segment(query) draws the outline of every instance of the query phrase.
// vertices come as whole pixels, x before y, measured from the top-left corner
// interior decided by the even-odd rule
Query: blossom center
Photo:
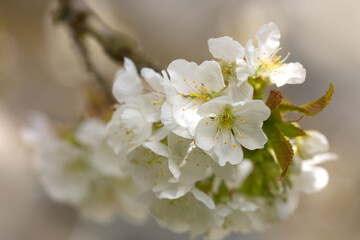
[[[282,49],[280,48],[276,49],[271,55],[267,57],[265,55],[264,57],[260,56],[260,57],[257,64],[256,71],[254,75],[255,78],[260,77],[264,78],[268,76],[272,73],[282,73],[278,69],[282,66],[283,62],[287,59],[290,54],[290,51],[285,58],[281,59],[282,57],[281,55],[277,55],[278,51]],[[263,54],[266,55],[266,53]]]
[[[230,106],[229,106],[222,110],[222,114],[218,115],[216,118],[218,126],[218,130],[220,130],[220,131],[225,129],[230,131],[231,130],[237,116],[233,114],[233,112]]]

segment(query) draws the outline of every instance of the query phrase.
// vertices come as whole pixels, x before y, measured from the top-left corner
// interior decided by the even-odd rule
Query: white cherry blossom
[[[119,70],[116,75],[113,87],[113,94],[119,103],[122,103],[113,114],[111,119],[107,126],[108,138],[108,143],[114,150],[117,153],[125,154],[129,151],[149,140],[159,140],[165,137],[168,131],[162,128],[160,121],[161,106],[165,101],[164,78],[153,70],[146,67],[141,71],[142,78],[138,74],[134,63],[129,59],[125,58],[124,63],[125,70]],[[141,79],[143,78],[150,88],[146,93]]]
[[[226,37],[215,38],[211,38],[208,40],[209,50],[215,59],[217,59],[221,67],[225,82],[229,85],[224,91],[224,95],[230,96],[235,102],[240,101],[251,100],[253,96],[253,89],[251,85],[247,82],[249,76],[241,75],[238,76],[236,72],[236,68],[239,62],[242,62],[245,54],[244,49],[241,44],[229,37],[225,36]]]
[[[176,133],[184,137],[190,138],[194,135],[195,129],[200,118],[197,112],[198,107],[202,104],[218,96],[219,92],[226,88],[220,67],[215,61],[206,61],[199,65],[193,62],[189,62],[185,60],[180,59],[171,62],[167,70],[170,77],[170,85],[168,85],[166,93],[167,101],[162,113],[164,120],[174,123],[175,127],[180,126],[180,131],[176,131]]]
[[[133,174],[134,178],[143,188],[144,192],[150,190],[160,199],[164,198],[169,199],[178,199],[194,189],[196,182],[204,179],[214,173],[220,178],[227,179],[233,179],[234,169],[229,164],[221,168],[217,166],[209,155],[206,154],[202,149],[195,147],[192,140],[180,137],[170,132],[167,139],[167,145],[159,142],[147,142],[140,147],[134,150],[127,156],[130,164],[129,171]]]
[[[126,175],[120,170],[119,162],[120,156],[114,154],[113,150],[107,145],[106,140],[106,126],[104,122],[98,119],[93,118],[89,118],[81,123],[76,132],[76,139],[82,144],[87,147],[90,153],[88,158],[95,168],[99,170],[103,175],[114,176],[121,176]]]
[[[253,100],[242,102],[233,103],[228,97],[221,97],[208,102],[201,107],[198,112],[203,117],[196,129],[195,135],[196,145],[198,146],[207,152],[214,152],[218,159],[219,166],[223,166],[228,162],[234,165],[239,164],[243,158],[243,153],[242,146],[251,150],[262,148],[268,139],[261,129],[263,123],[270,115],[270,109],[260,100]]]
[[[237,74],[240,79],[249,77],[253,77],[255,78],[260,77],[264,79],[269,78],[271,82],[275,84],[279,87],[288,84],[299,84],[305,82],[306,71],[300,63],[284,63],[287,57],[281,60],[281,56],[277,54],[280,49],[280,32],[275,23],[271,22],[261,28],[256,35],[258,46],[256,49],[251,39],[249,40],[245,48],[245,60],[239,61],[238,63]]]
[[[34,124],[35,128],[29,128],[25,130],[25,138],[32,141],[28,142],[35,147],[38,156],[36,165],[41,178],[42,183],[46,192],[56,201],[70,205],[77,209],[84,217],[97,222],[106,222],[110,221],[119,213],[129,220],[135,222],[145,221],[147,215],[145,205],[140,204],[136,199],[140,191],[140,187],[127,175],[119,168],[119,156],[116,156],[106,143],[106,138],[105,123],[91,117],[80,124],[71,141],[68,141],[57,137],[50,129],[46,120],[42,118],[37,117]]]
[[[291,170],[293,174],[289,177],[292,184],[292,188],[288,189],[285,196],[279,197],[275,202],[276,214],[280,220],[286,220],[296,209],[298,205],[300,193],[313,194],[322,190],[327,186],[329,179],[328,172],[323,168],[316,165],[337,159],[337,155],[329,152],[329,144],[325,136],[319,132],[310,130],[312,131],[306,131],[306,136],[296,138],[294,145],[294,151],[295,153]]]
[[[337,159],[337,155],[333,153],[328,152],[330,148],[328,141],[325,136],[319,132],[315,131],[306,131],[307,136],[301,137],[296,140],[296,154],[294,158],[295,163],[300,164],[301,170],[299,176],[299,184],[301,191],[310,194],[320,191],[327,186],[329,180],[329,176],[327,171],[323,168],[316,165]]]
[[[150,207],[151,214],[156,217],[156,219],[160,225],[166,227],[175,232],[180,233],[190,231],[191,238],[194,238],[199,235],[210,229],[221,226],[224,220],[218,213],[217,215],[215,205],[211,197],[197,189],[194,189],[193,191],[180,198],[172,200],[166,199],[154,199]]]

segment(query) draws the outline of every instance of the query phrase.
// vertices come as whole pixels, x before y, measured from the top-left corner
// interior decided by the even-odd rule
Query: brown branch
[[[150,67],[159,70],[153,64],[149,62],[139,50],[135,42],[126,35],[112,29],[108,26],[81,0],[58,0],[58,7],[55,12],[54,17],[54,22],[63,24],[67,26],[71,33],[75,43],[79,50],[88,71],[92,73],[110,102],[113,102],[113,98],[106,81],[89,58],[89,51],[87,46],[84,41],[86,37],[90,37],[96,40],[110,58],[116,62],[123,63],[124,57],[127,57],[133,60],[139,70],[144,67]]]

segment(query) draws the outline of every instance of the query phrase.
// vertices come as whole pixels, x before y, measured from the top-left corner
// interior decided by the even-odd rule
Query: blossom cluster
[[[124,61],[124,69],[119,70],[116,74],[112,92],[117,102],[116,109],[107,123],[102,119],[89,118],[80,123],[77,129],[60,137],[54,134],[42,118],[37,120],[37,127],[26,132],[27,138],[38,147],[38,167],[45,189],[53,199],[76,207],[84,216],[99,221],[111,219],[117,211],[132,220],[143,221],[148,213],[155,217],[159,224],[175,232],[190,232],[191,238],[203,234],[206,239],[221,239],[233,232],[245,233],[264,230],[276,222],[285,220],[296,208],[300,192],[311,194],[324,188],[328,181],[327,170],[315,165],[336,158],[329,150],[329,145],[325,136],[317,131],[303,131],[296,121],[284,121],[284,113],[296,111],[307,116],[312,116],[319,112],[329,103],[332,92],[331,88],[323,97],[324,101],[317,101],[301,106],[295,106],[284,100],[280,91],[272,91],[265,102],[266,88],[272,85],[280,87],[286,84],[299,84],[305,82],[306,72],[300,63],[284,63],[290,53],[284,59],[280,55],[280,31],[272,21],[262,27],[256,35],[257,47],[250,39],[244,47],[230,37],[210,38],[208,43],[213,59],[199,64],[181,59],[175,60],[161,74],[149,68],[142,68],[139,74],[134,63],[126,57]]]

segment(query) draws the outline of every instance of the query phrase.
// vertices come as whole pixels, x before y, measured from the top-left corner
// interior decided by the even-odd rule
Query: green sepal
[[[282,170],[281,176],[281,180],[284,178],[291,163],[292,162],[294,153],[291,145],[277,125],[276,122],[270,120],[265,122],[263,127],[263,131],[264,131],[268,139],[267,144],[266,142],[265,148],[270,148],[273,150],[279,165]]]
[[[278,128],[280,129],[284,136],[288,137],[289,138],[293,138],[301,136],[305,136],[306,135],[305,131],[300,128],[294,124],[289,122],[284,123],[284,122],[278,124]]]
[[[272,90],[266,102],[267,106],[271,109],[271,114],[268,120],[264,121],[263,130],[266,135],[268,140],[264,148],[272,149],[276,157],[276,159],[281,169],[282,169],[281,178],[282,179],[284,178],[291,163],[294,155],[293,151],[292,146],[286,137],[287,134],[291,135],[291,134],[295,135],[295,129],[297,129],[299,134],[300,134],[301,129],[298,129],[293,125],[283,122],[279,109],[281,105],[284,98],[279,90]]]

